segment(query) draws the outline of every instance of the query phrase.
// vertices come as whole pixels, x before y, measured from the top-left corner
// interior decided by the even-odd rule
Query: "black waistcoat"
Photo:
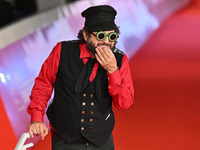
[[[69,41],[67,42],[62,42],[62,46],[61,51],[60,60],[57,74],[55,84],[54,98],[53,101],[48,108],[47,113],[48,118],[51,124],[58,134],[64,138],[69,143],[74,141],[82,137],[84,137],[97,146],[100,147],[104,144],[111,134],[114,127],[115,122],[114,115],[112,109],[112,99],[108,92],[108,82],[106,72],[105,70],[104,75],[106,84],[102,84],[106,87],[103,87],[104,91],[104,95],[101,101],[97,101],[95,94],[95,81],[99,79],[96,77],[89,87],[81,93],[75,93],[75,86],[76,80],[80,72],[84,66],[82,59],[80,59],[80,54],[79,41]],[[118,66],[120,69],[123,53],[118,53],[122,51],[117,50],[117,52],[114,52],[116,59],[117,57]]]

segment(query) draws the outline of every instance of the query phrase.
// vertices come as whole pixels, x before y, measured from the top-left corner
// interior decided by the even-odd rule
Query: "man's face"
[[[89,35],[91,36],[88,36],[86,39],[86,41],[87,49],[93,54],[97,53],[96,52],[95,49],[97,48],[95,47],[102,46],[106,46],[110,48],[112,50],[116,49],[115,48],[115,46],[116,42],[110,42],[107,36],[105,39],[106,40],[100,41],[99,42],[96,38],[96,36],[95,36],[97,33],[98,32],[92,32],[94,33]],[[107,35],[112,32],[114,32],[114,30],[110,30],[112,31],[104,31]],[[94,34],[96,34],[94,35],[93,34]]]

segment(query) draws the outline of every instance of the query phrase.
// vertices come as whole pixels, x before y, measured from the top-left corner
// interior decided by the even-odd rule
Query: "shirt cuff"
[[[32,115],[31,116],[31,123],[34,121],[43,122],[43,115],[41,111],[34,111]]]
[[[119,69],[118,68],[115,72],[111,73],[107,73],[108,81],[110,85],[115,85],[121,83],[122,80]]]

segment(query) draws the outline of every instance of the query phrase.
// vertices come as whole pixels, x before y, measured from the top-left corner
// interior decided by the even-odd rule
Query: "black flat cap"
[[[104,31],[115,30],[116,26],[115,21],[115,17],[117,13],[115,9],[112,7],[108,5],[101,5],[97,6],[93,6],[88,8],[81,13],[82,16],[85,17],[85,27],[87,30],[94,31]]]

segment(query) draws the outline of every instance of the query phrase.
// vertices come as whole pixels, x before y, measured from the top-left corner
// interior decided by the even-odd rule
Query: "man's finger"
[[[44,131],[44,135],[45,137],[48,133],[48,129],[45,125]]]
[[[100,51],[101,50],[97,48],[96,51],[97,56],[98,55],[99,60],[103,63],[105,61]]]
[[[31,138],[35,138],[34,137],[33,133],[31,129],[29,129],[29,134]]]
[[[40,134],[43,141],[44,138],[44,130],[42,125],[40,128]]]
[[[40,125],[38,124],[36,124],[36,131],[37,133],[35,134],[39,135],[40,133]]]
[[[37,131],[35,127],[34,127],[30,130],[32,130],[34,136],[35,135],[37,134]]]
[[[96,59],[101,65],[101,60],[99,58],[97,54],[95,54]]]
[[[108,48],[104,47],[100,50],[100,52],[101,54],[105,60],[108,60],[110,57],[110,53],[108,52]]]

